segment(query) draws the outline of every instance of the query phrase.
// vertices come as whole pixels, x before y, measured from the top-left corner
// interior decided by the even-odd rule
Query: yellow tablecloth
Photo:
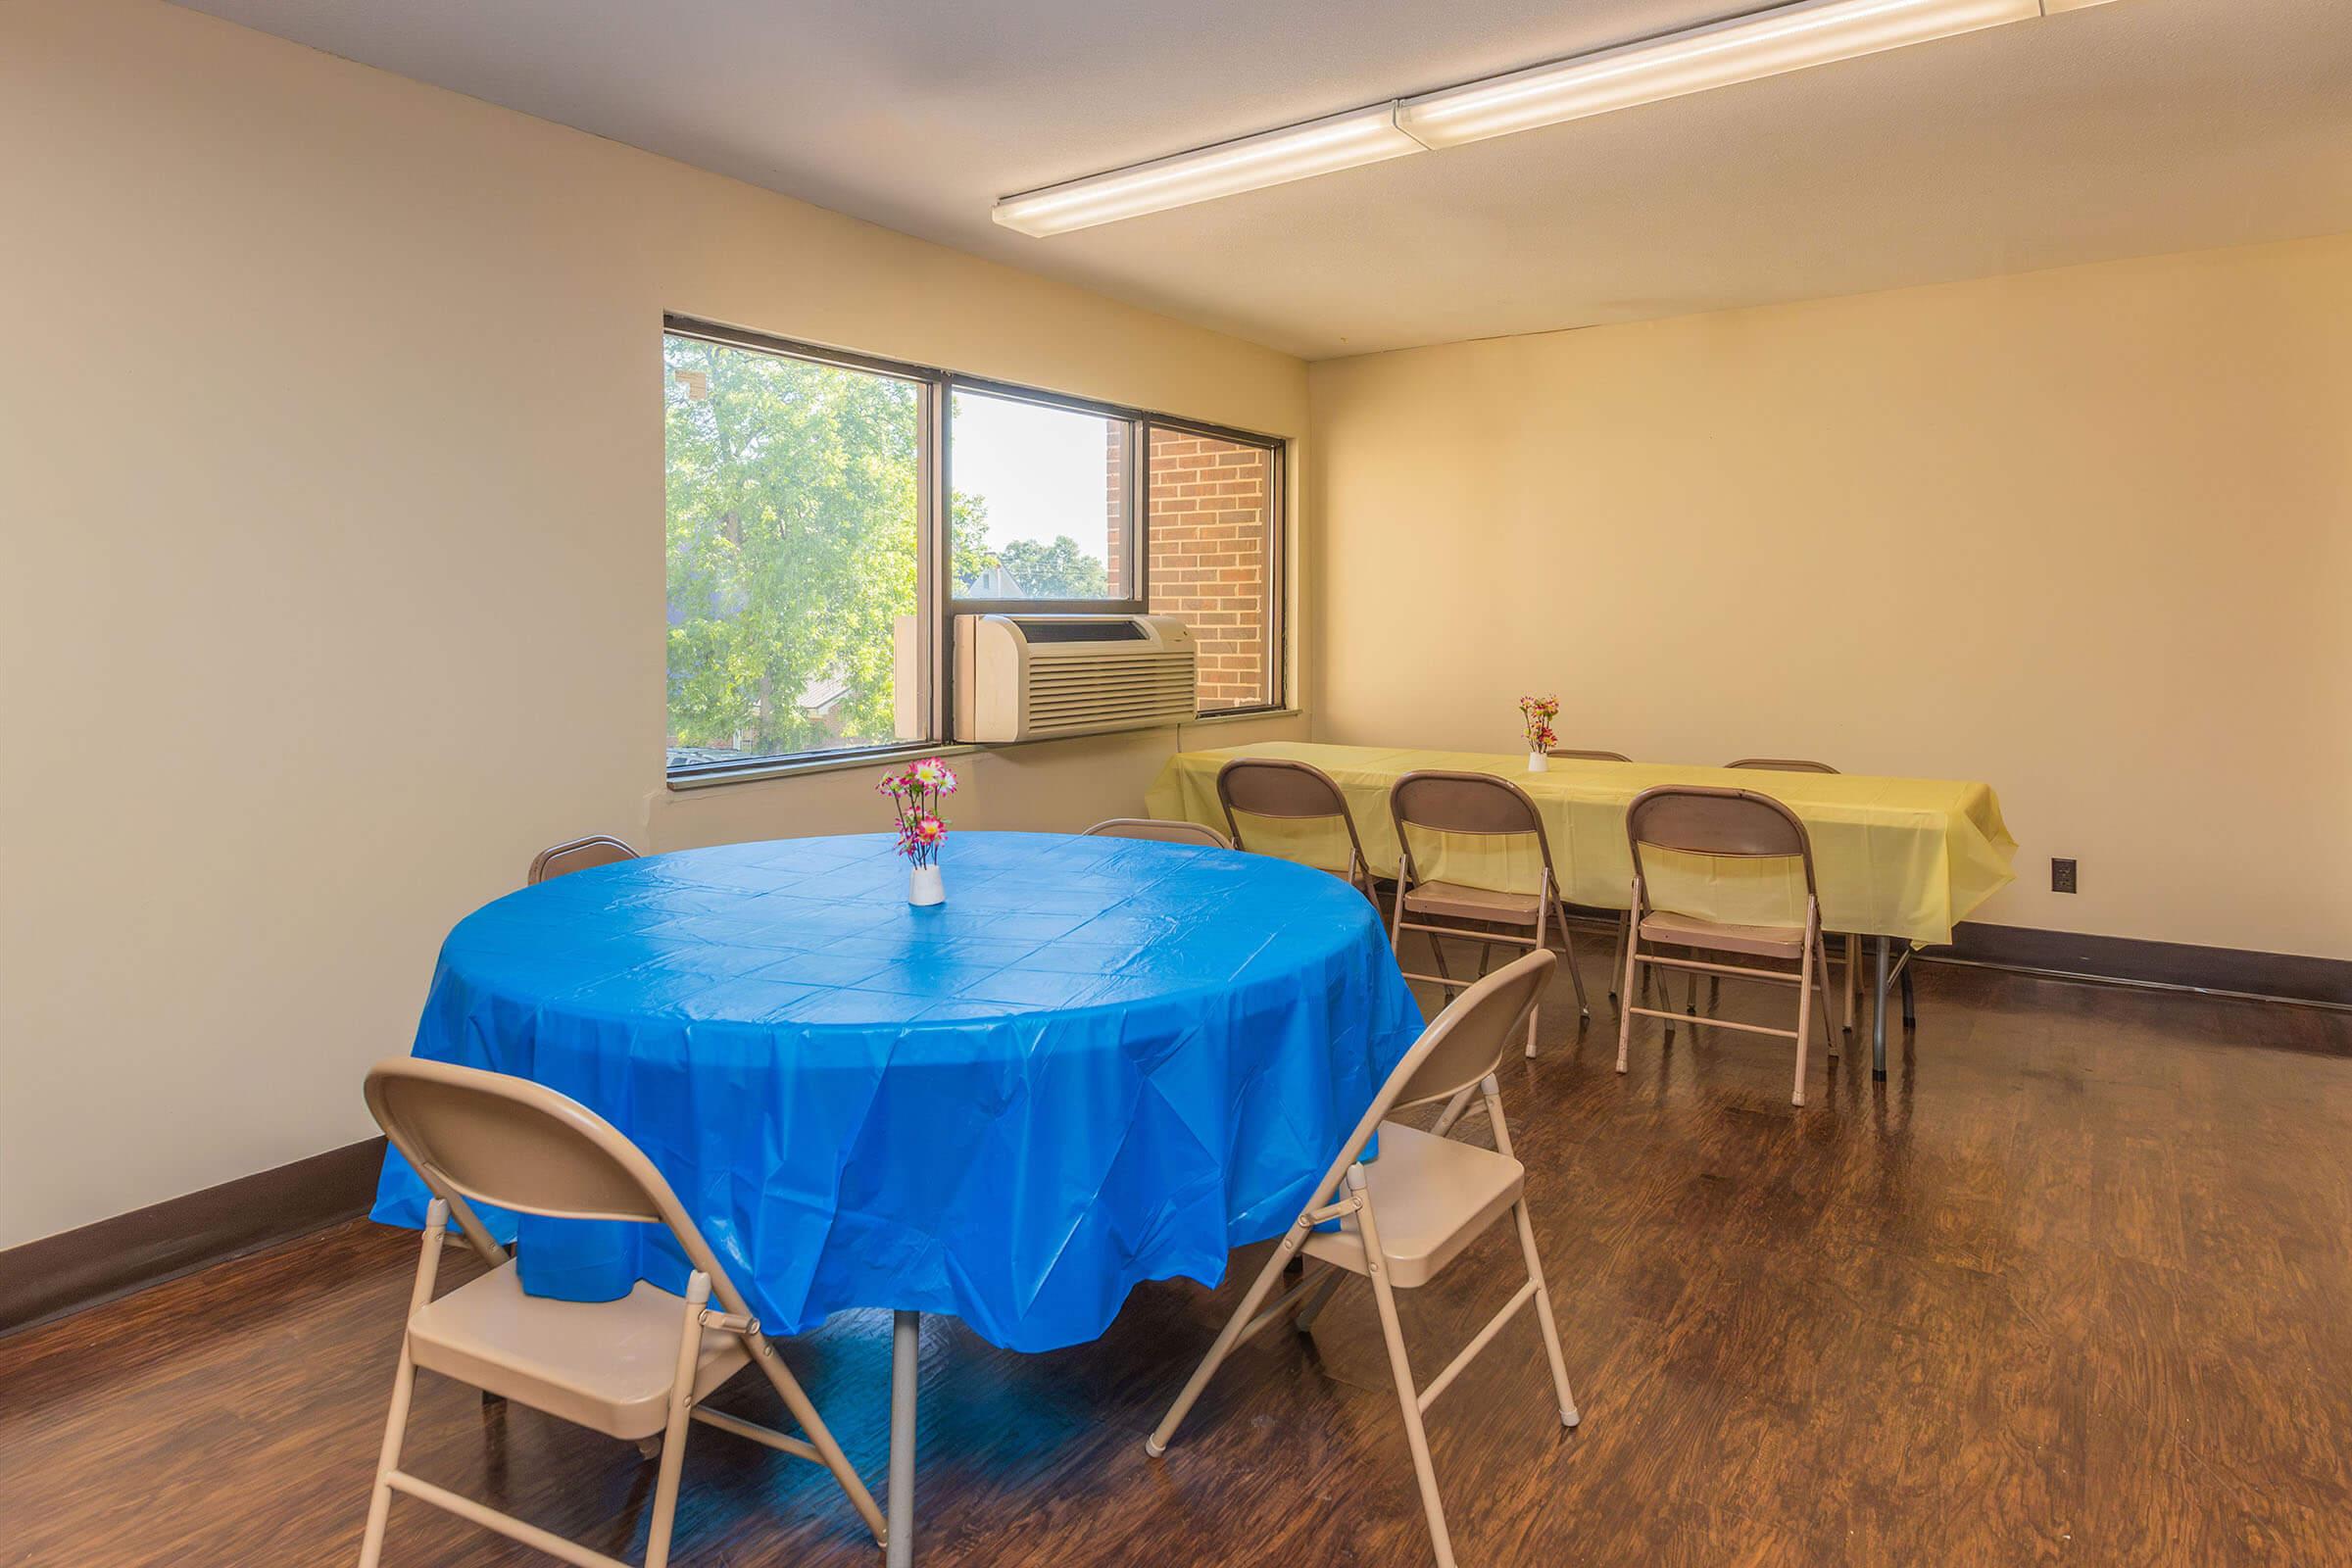
[[[1632,872],[1624,810],[1637,794],[1657,784],[1686,783],[1748,789],[1781,800],[1805,823],[1812,840],[1825,928],[1936,944],[1950,940],[1951,927],[2011,879],[2014,849],[1992,790],[1984,783],[1553,759],[1546,772],[1529,773],[1521,756],[1278,742],[1176,755],[1147,796],[1152,814],[1225,827],[1213,781],[1225,761],[1240,755],[1303,760],[1331,774],[1348,798],[1367,857],[1381,875],[1395,874],[1399,853],[1387,794],[1397,777],[1419,768],[1488,772],[1519,784],[1540,808],[1563,894],[1571,904],[1622,910],[1629,902]],[[1653,905],[1714,919],[1748,923],[1802,924],[1802,874],[1781,863],[1652,855],[1647,856]],[[1532,890],[1539,869],[1531,848],[1498,851],[1505,842],[1415,834],[1415,863],[1422,878],[1515,891]],[[1326,866],[1345,864],[1346,841],[1246,816],[1242,831],[1251,849]]]

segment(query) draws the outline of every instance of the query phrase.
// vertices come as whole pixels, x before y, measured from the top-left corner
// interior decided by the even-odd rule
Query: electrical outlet
[[[2053,858],[2051,861],[2051,889],[2054,893],[2075,894],[2079,891],[2077,863],[2076,859]]]

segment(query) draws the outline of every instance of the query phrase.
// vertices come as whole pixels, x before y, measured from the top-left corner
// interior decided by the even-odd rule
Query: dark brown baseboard
[[[2352,1007],[2352,961],[1969,922],[1956,925],[1951,945],[1922,950],[1923,958],[1948,957],[1999,967]]]
[[[386,1140],[376,1137],[15,1248],[0,1251],[0,1333],[11,1332],[365,1213],[372,1201]]]

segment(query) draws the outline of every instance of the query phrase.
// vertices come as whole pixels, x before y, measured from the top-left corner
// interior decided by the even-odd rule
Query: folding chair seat
[[[366,1080],[369,1110],[432,1194],[360,1558],[361,1568],[377,1568],[394,1493],[410,1495],[583,1568],[626,1568],[619,1561],[400,1469],[416,1373],[426,1369],[638,1446],[660,1461],[649,1524],[646,1568],[663,1568],[669,1552],[689,1423],[698,1420],[826,1467],[880,1543],[884,1517],[804,1392],[774,1350],[733,1282],[657,1167],[611,1124],[553,1089],[519,1078],[433,1061],[397,1057],[377,1063]],[[528,1297],[515,1264],[493,1239],[472,1207],[474,1200],[532,1215],[664,1225],[691,1265],[683,1297],[641,1281],[616,1301],[584,1302]],[[701,1401],[748,1364],[758,1364],[803,1432],[797,1437],[702,1406]],[[444,1297],[433,1293],[451,1218],[492,1269]]]

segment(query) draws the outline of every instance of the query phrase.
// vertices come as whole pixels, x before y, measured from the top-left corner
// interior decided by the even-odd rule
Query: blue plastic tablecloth
[[[770,1332],[797,1333],[849,1306],[952,1312],[995,1344],[1026,1351],[1099,1337],[1137,1282],[1182,1275],[1217,1284],[1233,1248],[1279,1233],[1423,1023],[1370,904],[1337,877],[1282,861],[1213,849],[1102,838],[968,832],[948,841],[946,906],[917,909],[905,903],[906,871],[885,835],[775,841],[679,853],[580,872],[499,899],[459,923],[444,945],[415,1045],[415,1054],[524,1075],[572,1095],[629,1135],[661,1167]],[[682,1290],[687,1265],[661,1228],[521,1217],[518,1255],[526,1290],[575,1299],[612,1299],[639,1278]],[[429,1195],[395,1152],[381,1177],[374,1217],[416,1227]]]

